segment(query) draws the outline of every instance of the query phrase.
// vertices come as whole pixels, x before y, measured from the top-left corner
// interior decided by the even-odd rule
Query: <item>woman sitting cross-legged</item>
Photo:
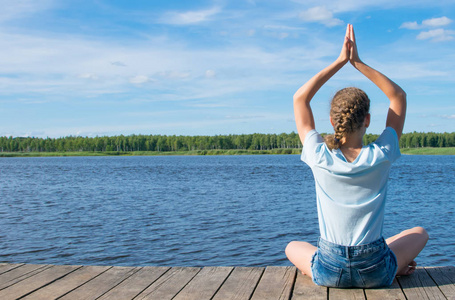
[[[341,53],[338,58],[303,85],[294,95],[294,109],[297,128],[303,147],[301,159],[312,169],[315,182],[320,235],[317,247],[306,242],[292,241],[286,248],[286,256],[299,270],[311,277],[316,284],[331,287],[348,287],[371,288],[391,285],[396,275],[408,275],[414,272],[416,265],[414,260],[428,242],[428,235],[424,228],[416,227],[402,232],[388,239],[383,239],[383,223],[389,171],[393,162],[400,157],[399,141],[404,125],[406,109],[406,94],[400,87],[384,75],[365,64],[359,58],[352,25],[348,25]],[[349,87],[338,91],[331,102],[330,121],[333,126],[335,133],[323,139],[316,130],[310,102],[318,90],[348,62],[369,79],[387,96],[390,101],[385,129],[376,141],[368,145],[363,145],[362,140],[370,121],[370,99],[361,89]]]

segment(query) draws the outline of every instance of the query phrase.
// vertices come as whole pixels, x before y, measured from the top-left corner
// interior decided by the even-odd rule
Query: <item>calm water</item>
[[[200,266],[207,265],[261,266],[270,265],[290,265],[284,254],[285,245],[292,240],[316,242],[318,235],[317,218],[313,179],[309,168],[295,155],[275,156],[91,157],[35,158],[0,158],[0,261],[11,262],[66,264]],[[423,265],[455,265],[454,199],[455,156],[403,156],[392,168],[386,216],[385,235],[389,236],[416,225],[424,226],[430,232],[431,240],[417,261]]]

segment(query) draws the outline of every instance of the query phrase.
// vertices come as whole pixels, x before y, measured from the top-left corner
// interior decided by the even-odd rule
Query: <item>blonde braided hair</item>
[[[330,149],[336,149],[340,148],[342,138],[351,133],[361,128],[366,116],[369,113],[370,101],[365,92],[360,89],[353,87],[349,87],[341,90],[336,93],[331,102],[330,116],[334,124],[335,134],[325,136],[325,142]]]

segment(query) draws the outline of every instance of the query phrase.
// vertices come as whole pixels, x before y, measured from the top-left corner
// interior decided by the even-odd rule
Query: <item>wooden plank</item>
[[[309,276],[304,275],[298,270],[297,276],[294,287],[292,296],[291,300],[304,300],[308,299],[317,300],[326,300],[328,296],[328,288],[326,287],[316,285]]]
[[[442,293],[449,299],[455,299],[455,267],[451,266],[445,267],[425,267],[425,269],[438,286]]]
[[[51,299],[55,299],[64,295],[96,277],[110,268],[110,266],[84,266],[78,269],[64,277],[34,292],[22,299],[44,300]]]
[[[0,299],[15,299],[21,297],[30,293],[68,274],[81,267],[79,266],[54,266],[44,270],[13,285],[7,288],[0,291]]]
[[[48,265],[26,264],[7,272],[0,275],[0,290],[4,289],[25,279],[50,267],[52,267]]]
[[[404,300],[406,299],[401,288],[398,283],[397,279],[394,279],[394,280],[391,286],[389,287],[377,289],[365,289],[365,294],[367,299],[370,300],[396,299]]]
[[[260,267],[235,267],[229,276],[215,295],[213,300],[222,300],[226,299],[235,300],[246,300],[250,298],[259,281],[259,280],[265,269],[266,268]]]
[[[85,299],[95,299],[101,296],[116,286],[124,280],[140,269],[136,267],[120,267],[116,266],[109,269],[93,279],[60,298],[61,299],[76,299],[80,300]]]
[[[353,289],[345,289],[333,288],[329,288],[328,295],[328,299],[345,300],[354,300],[366,299],[365,297],[364,290],[362,289],[357,288]]]
[[[6,273],[7,272],[11,270],[19,267],[25,265],[23,264],[1,264],[0,269],[0,274]]]
[[[211,299],[232,271],[234,267],[204,267],[185,287],[185,288],[176,295],[175,300],[198,300]]]
[[[173,267],[151,285],[139,295],[136,299],[158,299],[162,300],[171,299],[202,269],[194,267]]]
[[[446,299],[436,284],[425,270],[424,268],[420,267],[413,274],[409,276],[403,276],[397,277],[400,284],[407,299]]]
[[[166,272],[171,268],[169,267],[144,267],[129,277],[114,288],[109,291],[97,300],[106,299],[110,299],[114,300],[117,299],[121,300],[126,299],[132,299],[138,295],[143,291]]]
[[[390,287],[381,289],[339,289],[320,287],[312,283],[311,279],[296,271],[295,267],[269,267],[265,268],[247,267],[208,267],[202,268],[136,267],[85,266],[62,266],[19,264],[0,264],[0,299],[15,299],[19,297],[23,299],[53,299],[63,296],[62,299],[124,299],[208,299],[218,300],[223,299],[290,299],[294,300],[305,299],[367,299],[371,300],[404,299],[455,299],[455,266],[418,268],[413,275],[398,277]]]
[[[272,266],[266,267],[266,269],[253,295],[252,299],[259,299],[263,300],[270,299],[289,299],[296,275],[296,268],[292,266],[284,267]]]

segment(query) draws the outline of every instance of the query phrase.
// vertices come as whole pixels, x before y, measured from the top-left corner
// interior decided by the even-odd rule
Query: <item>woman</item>
[[[386,240],[382,237],[383,221],[388,177],[391,164],[400,156],[399,141],[404,126],[406,107],[406,94],[400,87],[384,75],[363,63],[359,58],[352,25],[348,24],[342,50],[338,58],[303,85],[294,95],[294,107],[297,129],[303,145],[302,160],[311,167],[315,179],[320,236],[317,247],[306,242],[292,241],[286,248],[286,256],[303,273],[311,277],[316,284],[333,287],[354,287],[371,288],[391,285],[396,275],[411,275],[417,266],[414,260],[428,241],[428,235],[424,228],[416,227],[402,232]],[[370,121],[369,107],[370,101],[364,92],[356,88],[347,88],[340,91],[334,96],[331,105],[330,120],[336,134],[327,136],[325,142],[316,130],[310,102],[318,90],[338,71],[348,62],[381,89],[390,101],[385,130],[374,143],[363,147],[362,140]]]

